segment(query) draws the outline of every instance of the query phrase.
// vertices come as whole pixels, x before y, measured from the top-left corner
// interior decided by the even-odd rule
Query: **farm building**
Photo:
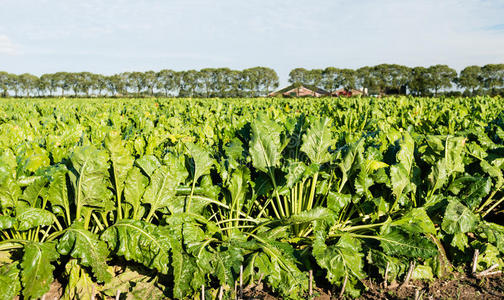
[[[284,97],[317,97],[326,96],[330,94],[326,91],[322,89],[316,87],[308,86],[304,86],[302,85],[298,87],[291,85],[290,86],[269,94],[268,96],[273,97],[283,96]]]
[[[348,90],[342,88],[334,91],[331,94],[331,96],[346,96],[348,97],[362,95],[364,94],[362,90],[358,90],[354,89]]]

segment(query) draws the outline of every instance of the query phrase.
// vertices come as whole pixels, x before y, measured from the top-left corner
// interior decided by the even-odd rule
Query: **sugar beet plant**
[[[485,98],[461,99],[388,98],[380,100],[372,99],[274,100],[223,99],[219,100],[110,100],[106,103],[80,101],[60,103],[55,100],[40,102],[34,100],[6,102],[0,116],[0,299],[11,299],[18,295],[28,298],[42,298],[56,279],[63,285],[65,299],[89,299],[94,295],[110,298],[118,293],[141,299],[182,298],[200,297],[203,289],[207,298],[234,297],[235,285],[241,274],[244,284],[252,288],[261,280],[275,293],[285,298],[306,299],[309,283],[309,272],[313,272],[315,285],[334,289],[356,298],[365,287],[363,280],[372,276],[378,280],[402,281],[409,270],[415,280],[446,276],[455,268],[462,270],[470,263],[473,250],[478,249],[477,271],[482,271],[497,263],[499,269],[504,266],[504,229],[497,217],[503,212],[504,120],[495,112],[502,109],[501,99]]]

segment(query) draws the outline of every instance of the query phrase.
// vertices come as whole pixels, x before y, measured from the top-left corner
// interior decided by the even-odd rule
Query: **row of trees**
[[[273,69],[262,67],[256,67],[239,71],[226,68],[210,68],[177,72],[167,69],[156,72],[152,71],[142,72],[126,72],[109,76],[85,72],[74,73],[62,72],[37,76],[27,73],[19,75],[0,72],[0,92],[2,96],[63,96],[67,95],[82,96],[162,96],[197,97],[254,97],[265,96],[278,87],[278,76]],[[356,70],[333,68],[307,70],[303,68],[296,68],[289,73],[289,82],[297,86],[302,85],[315,86],[331,92],[342,88],[348,90],[356,88],[366,88],[372,94],[403,94],[408,93],[420,96],[437,95],[441,91],[452,88],[454,86],[464,90],[466,96],[489,94],[493,95],[504,94],[504,64],[490,64],[483,66],[468,66],[459,73],[446,65],[436,65],[428,67],[410,67],[394,64],[381,64],[372,67],[366,66]]]
[[[436,95],[444,89],[449,89],[455,86],[465,90],[464,94],[469,96],[487,94],[493,95],[504,94],[504,64],[489,64],[482,67],[478,66],[469,66],[463,69],[459,74],[453,69],[445,65],[435,65],[428,67],[417,67],[411,68],[406,66],[394,64],[382,64],[371,67],[366,66],[356,70],[350,69],[341,69],[330,67],[323,69],[317,69],[307,70],[303,68],[296,68],[289,73],[289,82],[298,85],[316,86],[330,92],[342,88],[348,90],[358,88],[367,88],[369,93],[378,94],[384,93],[405,94],[408,90],[410,94],[422,96]]]
[[[239,71],[226,68],[208,68],[197,71],[193,70],[178,72],[166,69],[158,72],[151,71],[143,72],[126,72],[109,76],[87,72],[72,73],[64,72],[43,75],[39,77],[27,73],[18,75],[0,71],[0,92],[4,97],[8,95],[23,96],[64,96],[70,94],[76,96],[156,96],[205,97],[252,97],[265,96],[278,87],[278,76],[273,69],[262,67],[255,67]]]

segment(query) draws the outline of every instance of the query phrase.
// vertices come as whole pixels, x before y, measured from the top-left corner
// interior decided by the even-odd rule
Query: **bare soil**
[[[432,281],[413,281],[407,286],[402,287],[397,283],[393,283],[384,288],[383,283],[377,283],[368,280],[364,281],[367,289],[358,299],[363,300],[383,300],[406,299],[424,300],[431,299],[458,299],[462,300],[466,299],[475,300],[480,299],[491,300],[504,299],[504,274],[482,278],[476,278],[467,276],[459,273],[454,273],[450,279],[439,279]],[[262,284],[255,286],[247,286],[243,292],[243,300],[279,300],[283,298],[274,296],[272,292]],[[331,290],[314,288],[313,292],[313,296],[306,295],[306,299],[321,300],[327,300],[338,299],[340,290],[335,289]],[[63,293],[62,287],[60,283],[56,281],[51,285],[51,289],[45,296],[45,300],[60,299]],[[98,297],[95,299],[102,299]]]

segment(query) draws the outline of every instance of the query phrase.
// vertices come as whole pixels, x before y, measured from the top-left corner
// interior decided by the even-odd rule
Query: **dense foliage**
[[[199,70],[176,71],[165,69],[158,72],[151,71],[141,72],[125,72],[108,76],[86,72],[71,73],[63,72],[44,74],[39,77],[26,73],[18,75],[0,71],[0,95],[4,97],[9,95],[30,97],[57,96],[96,96],[133,97],[148,96],[209,98],[214,97],[261,97],[266,96],[277,88],[279,83],[278,75],[273,69],[262,67],[255,67],[239,71],[226,68],[207,68]],[[490,64],[483,66],[468,66],[457,75],[456,71],[446,65],[436,65],[428,67],[410,67],[394,64],[381,64],[372,67],[366,66],[355,70],[330,67],[323,69],[307,70],[303,68],[293,69],[289,75],[289,82],[297,86],[302,85],[324,89],[329,93],[339,89],[351,90],[357,88],[369,91],[369,95],[380,94],[409,94],[417,96],[437,96],[442,93],[449,95],[462,95],[460,91],[451,89],[455,87],[463,90],[464,96],[488,95],[493,96],[499,95],[504,96],[504,64]]]
[[[455,267],[463,271],[470,264],[474,249],[480,250],[476,269],[481,272],[497,262],[499,270],[504,267],[504,229],[502,222],[504,187],[504,103],[502,98],[398,98],[318,99],[115,99],[21,99],[1,100],[0,116],[0,299],[10,299],[22,294],[26,299],[41,297],[55,279],[64,284],[64,299],[89,299],[93,292],[114,297],[118,291],[139,299],[188,298],[199,296],[204,286],[207,298],[215,297],[221,289],[225,299],[231,297],[242,267],[244,285],[257,283],[260,278],[277,294],[286,298],[305,299],[312,269],[315,286],[334,286],[355,298],[364,288],[363,279],[402,281],[413,261],[412,278],[427,280],[448,275]]]

